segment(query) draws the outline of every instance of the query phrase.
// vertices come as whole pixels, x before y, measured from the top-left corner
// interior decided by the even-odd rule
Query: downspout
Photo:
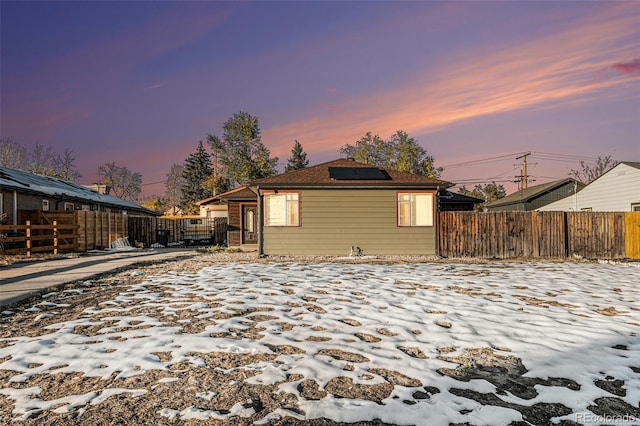
[[[439,238],[440,234],[439,217],[439,198],[438,194],[440,190],[440,186],[438,185],[436,189],[435,197],[436,201],[435,206],[436,204],[435,219],[435,256],[439,256]]]
[[[18,225],[18,210],[17,206],[18,202],[17,192],[15,189],[13,192],[13,204],[12,208],[13,220],[13,225]]]
[[[256,187],[258,199],[258,203],[257,207],[258,213],[258,256],[263,258],[264,254],[264,242],[263,235],[264,223],[262,215],[263,209],[263,199],[261,195],[259,185]]]

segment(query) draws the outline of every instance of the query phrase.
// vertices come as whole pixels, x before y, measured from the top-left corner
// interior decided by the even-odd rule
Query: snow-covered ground
[[[111,299],[86,307],[76,318],[56,323],[55,318],[71,306],[82,289],[51,295],[32,307],[37,322],[47,319],[47,326],[36,335],[17,335],[0,340],[0,373],[10,381],[0,385],[0,395],[13,403],[12,419],[25,419],[48,411],[80,414],[118,394],[143,399],[164,386],[175,385],[177,394],[191,393],[187,407],[166,400],[155,414],[167,420],[249,418],[265,424],[286,416],[302,419],[326,418],[346,422],[377,419],[394,424],[444,425],[467,422],[476,425],[504,425],[523,420],[535,423],[536,410],[554,408],[556,415],[547,414],[549,421],[572,420],[580,424],[640,424],[640,267],[586,263],[538,263],[498,262],[481,264],[435,263],[386,264],[366,263],[286,263],[225,263],[190,272],[175,272],[145,277],[141,284],[125,288]],[[201,383],[183,388],[185,366],[242,374],[247,385],[263,386],[294,399],[295,409],[262,410],[244,399],[226,410],[217,409],[216,401],[224,386],[240,386],[233,381],[216,387]],[[90,391],[44,398],[44,388],[29,383],[36,375],[73,374],[103,380],[110,385],[94,384]],[[115,388],[113,380],[145,375],[153,371],[164,372],[152,385]],[[248,355],[246,365],[216,365],[207,354]],[[4,318],[15,315],[5,310]]]

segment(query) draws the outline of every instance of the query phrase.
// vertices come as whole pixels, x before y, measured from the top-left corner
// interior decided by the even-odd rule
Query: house
[[[196,202],[196,205],[199,206],[199,217],[206,218],[228,218],[228,209],[227,204],[216,195]]]
[[[259,221],[257,194],[247,184],[238,188],[202,201],[215,202],[223,202],[226,206],[228,218],[227,225],[227,242],[228,246],[242,247],[246,249],[258,249],[258,243]]]
[[[473,211],[476,204],[484,203],[483,199],[467,195],[452,192],[446,189],[438,191],[439,211]]]
[[[621,212],[640,211],[640,162],[622,162],[617,165],[596,179],[579,192],[542,207],[538,210],[545,211],[612,211]]]
[[[109,195],[100,193],[82,185],[55,178],[4,167],[0,167],[0,214],[6,214],[7,222],[16,225],[22,223],[20,218],[34,211],[72,211],[81,210],[157,216],[158,214],[135,203]]]
[[[485,206],[488,211],[530,211],[539,209],[544,206],[553,202],[574,194],[582,189],[585,185],[571,178],[563,179],[528,187],[497,200]]]
[[[255,181],[250,184],[250,189],[257,194],[256,214],[262,219],[258,221],[258,250],[261,255],[347,255],[353,252],[369,255],[435,255],[437,251],[437,191],[453,185],[445,181],[356,162],[351,159],[340,159]],[[250,211],[248,205],[239,213],[248,215]],[[229,204],[229,223],[232,223],[232,208]],[[245,223],[250,224],[249,217],[243,217]]]

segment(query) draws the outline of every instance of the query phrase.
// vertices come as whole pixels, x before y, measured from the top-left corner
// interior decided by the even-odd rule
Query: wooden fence
[[[592,259],[607,259],[640,258],[640,212],[534,212],[439,212],[439,255],[447,257],[510,258],[555,258],[582,257]]]
[[[84,251],[111,247],[113,242],[126,238],[132,246],[149,247],[159,244],[163,246],[179,245],[191,243],[213,244],[222,245],[226,242],[227,226],[227,218],[162,218],[143,216],[132,216],[121,214],[92,211],[54,212],[22,211],[20,217],[26,225],[0,225],[0,254],[25,254],[29,255],[33,252]]]
[[[35,252],[52,252],[57,255],[59,251],[67,250],[72,251],[77,249],[77,225],[71,224],[59,223],[55,220],[50,224],[32,224],[29,220],[23,225],[0,225],[0,253],[5,255],[16,254],[25,254],[28,256]]]
[[[592,259],[640,259],[640,212],[494,212],[488,213],[466,212],[439,212],[438,254],[445,257],[510,258],[564,258],[577,256]],[[225,218],[160,218],[85,211],[70,212],[28,212],[23,215],[26,220],[24,225],[0,225],[0,254],[30,254],[34,252],[83,251],[108,247],[116,240],[127,237],[132,245],[139,243],[146,248],[155,244],[170,245],[183,244],[191,229],[207,229],[206,243],[222,245],[226,239],[227,222]]]
[[[116,213],[112,213],[93,211],[77,211],[73,212],[75,223],[78,223],[78,251],[84,251],[96,249],[102,249],[110,247],[113,242],[117,240],[128,236],[128,215]],[[129,242],[133,245],[133,240]]]
[[[27,211],[20,211],[19,218],[22,225],[0,225],[0,254],[25,254],[29,256],[34,252],[52,252],[56,255],[58,251],[85,251],[110,247],[112,242],[127,236],[127,215],[93,211],[57,212]]]

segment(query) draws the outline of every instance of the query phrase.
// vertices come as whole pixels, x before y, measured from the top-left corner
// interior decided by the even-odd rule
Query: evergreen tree
[[[502,198],[506,197],[506,191],[503,185],[499,185],[494,182],[484,185],[476,184],[473,190],[469,191],[464,185],[457,191],[461,194],[483,199],[485,201],[474,205],[474,211],[483,211],[485,205]]]
[[[206,182],[212,174],[212,165],[209,153],[204,148],[202,141],[200,141],[195,153],[189,155],[185,161],[183,173],[184,182],[182,188],[182,197],[180,205],[183,214],[194,214],[198,213],[197,201],[210,197],[212,193],[207,187]]]
[[[222,173],[230,185],[239,184],[244,184],[253,180],[270,176],[276,173],[275,167],[278,161],[277,157],[271,158],[269,150],[262,144],[260,132],[258,125],[258,118],[242,111],[235,114],[223,124],[223,135],[221,139],[214,135],[208,134],[207,139],[222,168]]]
[[[291,152],[292,154],[288,161],[288,163],[285,169],[285,172],[288,172],[301,169],[307,167],[309,162],[307,158],[307,153],[303,149],[302,145],[296,140]]]

